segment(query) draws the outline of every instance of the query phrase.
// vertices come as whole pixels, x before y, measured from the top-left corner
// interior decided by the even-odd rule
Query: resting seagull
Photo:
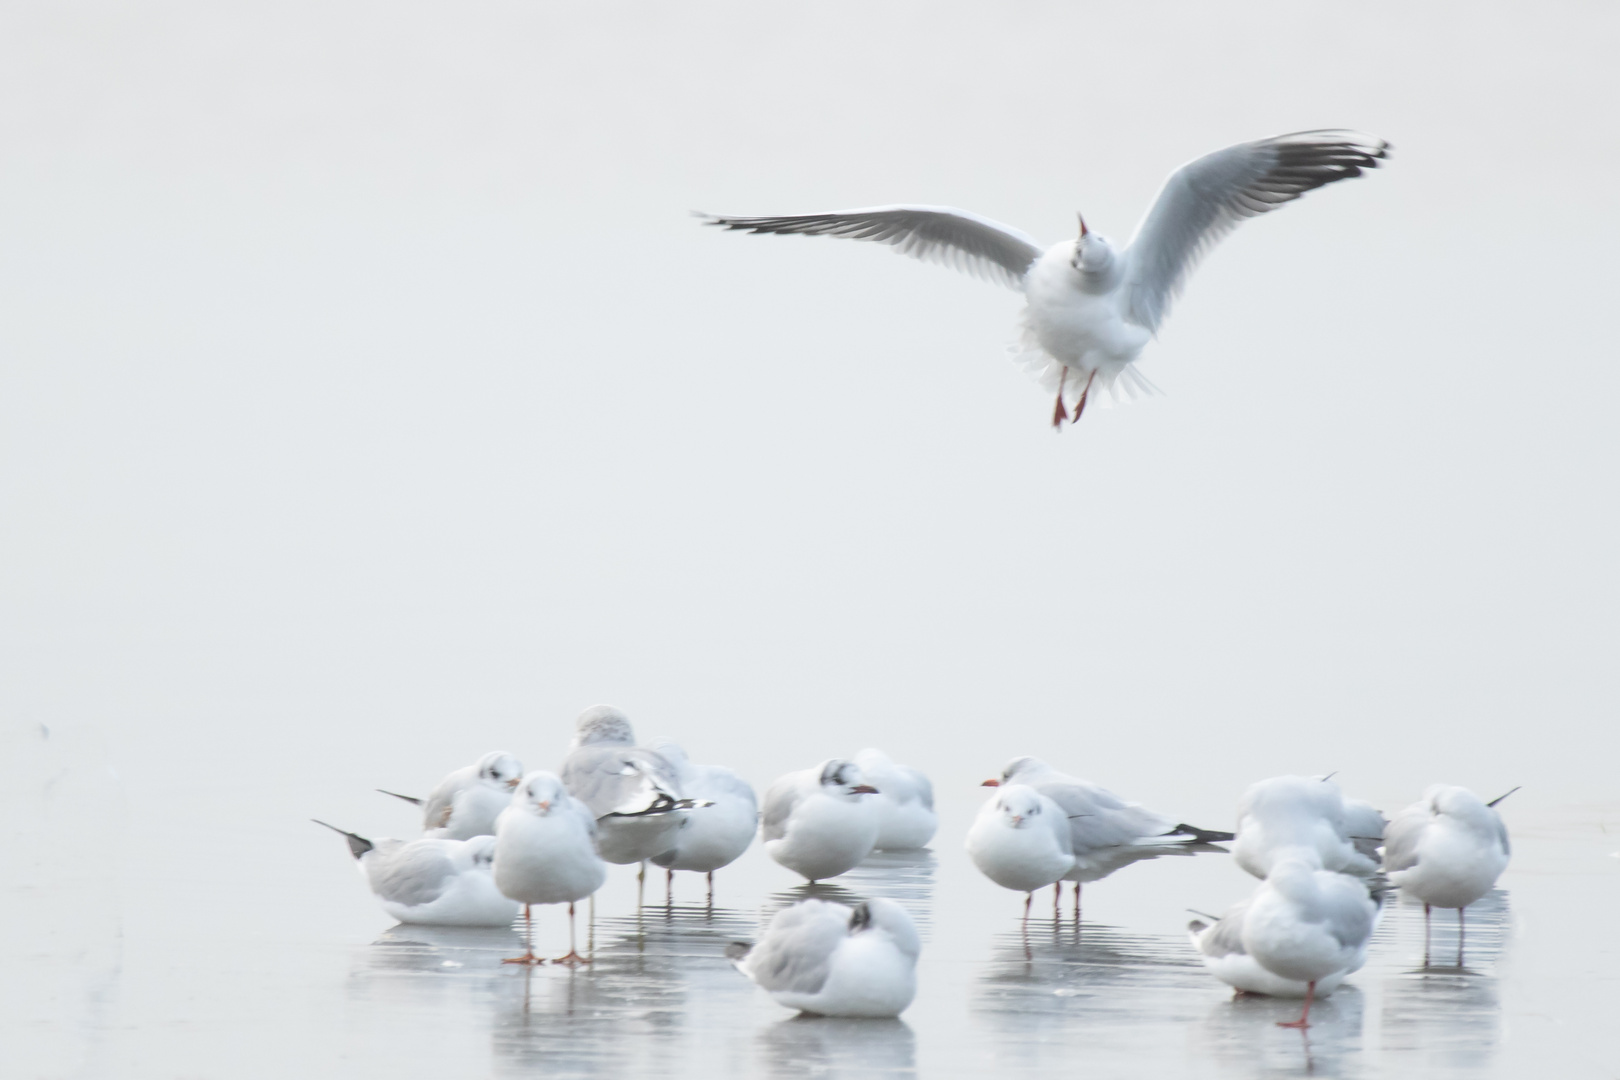
[[[899,205],[827,213],[756,217],[700,214],[708,224],[749,232],[823,235],[884,242],[915,258],[944,263],[1022,291],[1026,298],[1020,353],[1037,376],[1057,393],[1052,425],[1079,419],[1093,388],[1112,391],[1117,383],[1133,390],[1148,387],[1131,365],[1156,332],[1199,259],[1238,224],[1300,197],[1304,193],[1377,167],[1390,148],[1383,140],[1351,131],[1315,130],[1238,144],[1196,159],[1171,174],[1129,243],[1122,250],[1089,228],[1081,215],[1078,237],[1044,249],[1023,231],[950,207]],[[1064,395],[1072,389],[1078,392],[1070,414]]]

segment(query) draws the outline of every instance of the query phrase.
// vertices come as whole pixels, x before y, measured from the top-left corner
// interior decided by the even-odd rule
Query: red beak
[[[999,787],[1001,784],[1001,780],[992,778],[982,782],[981,786],[986,787]]]
[[[878,789],[869,785],[862,784],[854,786],[849,790],[853,793],[868,793],[873,794],[880,793]]]
[[[1077,216],[1079,220],[1080,236],[1082,239],[1090,233],[1084,221],[1083,216],[1077,212]]]

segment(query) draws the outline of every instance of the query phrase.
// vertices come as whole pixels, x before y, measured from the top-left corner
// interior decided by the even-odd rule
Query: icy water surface
[[[1568,806],[1511,814],[1516,859],[1497,891],[1469,910],[1465,967],[1456,967],[1456,916],[1437,912],[1430,967],[1423,967],[1422,907],[1396,904],[1380,927],[1366,968],[1316,1009],[1307,1034],[1276,1027],[1299,1003],[1233,997],[1199,966],[1185,938],[1186,908],[1219,911],[1254,885],[1223,853],[1157,859],[1088,886],[1078,928],[1067,903],[1056,921],[1046,891],[1021,929],[1022,897],[989,885],[968,864],[959,841],[978,799],[947,794],[935,851],[879,855],[813,894],[845,899],[888,895],[915,913],[924,939],[919,999],[898,1021],[795,1018],[752,987],[722,957],[727,942],[752,937],[769,911],[811,892],[755,849],[718,877],[716,906],[705,907],[700,878],[682,874],[667,905],[662,871],[653,871],[638,915],[633,867],[614,868],[591,926],[582,903],[580,931],[596,962],[581,970],[501,966],[521,949],[517,931],[394,926],[372,907],[342,843],[304,820],[247,815],[233,828],[186,822],[186,799],[172,798],[175,828],[129,829],[142,812],[66,779],[58,789],[35,788],[33,806],[58,812],[43,832],[10,834],[26,874],[7,886],[4,1076],[26,1077],[866,1077],[1042,1075],[1438,1077],[1615,1076],[1620,1056],[1603,1032],[1620,999],[1613,914],[1620,896],[1620,806]],[[554,956],[567,946],[563,909],[537,909],[538,948]],[[207,785],[189,794],[200,807],[241,795]],[[98,808],[100,831],[82,828],[85,807]]]

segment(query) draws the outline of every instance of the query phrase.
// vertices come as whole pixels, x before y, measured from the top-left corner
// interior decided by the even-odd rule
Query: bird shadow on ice
[[[910,1026],[900,1019],[863,1019],[799,1016],[770,1025],[758,1038],[764,1074],[776,1080],[793,1080],[797,1078],[886,1077],[915,1077],[915,1036]]]
[[[1302,1007],[1301,1000],[1248,995],[1226,997],[1208,1009],[1201,1021],[1190,1026],[1194,1043],[1202,1050],[1201,1056],[1223,1073],[1242,1076],[1297,1075],[1354,1076],[1360,1072],[1366,1000],[1354,985],[1344,984],[1328,997],[1316,999],[1310,1012],[1310,1027],[1304,1030],[1280,1028],[1277,1022],[1296,1020]]]

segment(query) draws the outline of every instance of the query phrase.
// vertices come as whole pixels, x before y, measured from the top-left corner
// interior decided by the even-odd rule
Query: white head
[[[552,773],[538,770],[525,775],[513,795],[511,806],[541,816],[546,816],[564,806],[570,797],[560,779]]]
[[[874,898],[855,905],[851,912],[849,928],[850,935],[875,932],[887,934],[902,953],[914,959],[920,952],[920,943],[914,921],[906,909],[894,901],[883,898]]]
[[[514,755],[504,751],[493,751],[483,756],[477,764],[477,772],[479,780],[492,786],[509,789],[516,788],[523,776],[523,765]]]
[[[1287,855],[1274,862],[1265,882],[1293,902],[1307,905],[1315,896],[1318,890],[1315,874],[1321,867],[1319,857],[1314,857],[1314,850],[1307,854],[1307,848],[1288,849]]]
[[[1495,830],[1499,819],[1495,811],[1470,790],[1459,786],[1437,784],[1431,786],[1425,791],[1424,798],[1436,816],[1446,816],[1479,830]]]
[[[1012,828],[1026,828],[1041,821],[1041,816],[1046,812],[1041,795],[1033,788],[1019,784],[1002,786],[991,804],[1006,826]]]
[[[864,782],[864,777],[859,767],[850,761],[842,759],[832,759],[822,764],[819,781],[823,791],[828,794],[856,801],[862,794],[877,794],[879,790]]]
[[[1020,777],[1028,777],[1050,768],[1046,763],[1036,758],[1026,756],[1013,759],[1005,766],[999,779],[992,779],[984,781],[981,786],[997,787],[1018,782]]]
[[[571,744],[572,749],[591,745],[606,744],[634,745],[634,737],[630,722],[626,716],[616,708],[606,705],[595,705],[584,710],[576,720],[576,733]]]
[[[1085,275],[1105,275],[1112,271],[1116,262],[1116,252],[1110,241],[1106,237],[1088,230],[1082,215],[1079,219],[1079,234],[1074,243],[1070,264],[1073,269]]]

